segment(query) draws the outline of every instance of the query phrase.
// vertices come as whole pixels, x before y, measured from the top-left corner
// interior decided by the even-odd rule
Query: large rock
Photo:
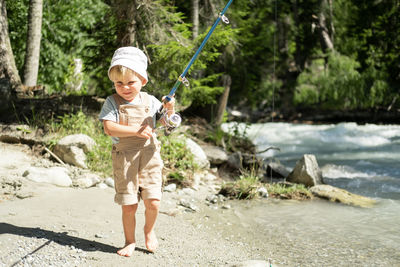
[[[229,155],[228,160],[227,162],[230,167],[236,170],[241,170],[239,169],[243,168],[243,163],[242,165],[243,158],[241,152],[239,151],[240,152],[235,152]]]
[[[337,202],[342,203],[348,205],[352,205],[362,207],[371,207],[377,202],[374,200],[366,197],[351,193],[343,189],[337,188],[330,185],[317,185],[310,188],[311,193],[316,196],[322,198],[327,199],[333,202]]]
[[[96,144],[94,140],[88,136],[84,134],[73,134],[75,135],[70,135],[66,136],[60,140],[57,144],[59,146],[63,146],[67,147],[74,146],[80,148],[86,153],[93,150],[93,149]]]
[[[228,156],[226,152],[222,148],[215,146],[207,145],[203,145],[205,146],[201,146],[207,157],[207,158],[212,165],[219,165],[227,161],[228,160]]]
[[[92,150],[96,144],[94,140],[88,136],[84,134],[77,134],[71,135],[65,137],[60,140],[54,148],[53,152],[62,160],[67,163],[83,168],[87,168],[85,161],[86,161],[86,157],[85,153],[86,153]]]
[[[208,159],[207,160],[207,156],[201,147],[195,142],[191,139],[189,138],[185,138],[185,142],[186,146],[191,152],[194,156],[194,160],[197,165],[201,168],[208,168],[210,167],[210,163]]]
[[[263,179],[266,180],[273,178],[278,179],[286,178],[290,173],[290,172],[285,166],[278,162],[270,162],[268,163],[264,163],[264,169],[266,169]]]
[[[101,181],[100,177],[96,174],[92,173],[87,173],[85,174],[84,174],[80,177],[75,180],[74,185],[75,186],[82,188],[89,188],[95,186],[101,182]]]
[[[322,184],[322,172],[319,167],[315,156],[311,154],[304,154],[302,159],[297,162],[295,167],[292,171],[287,177],[287,181],[300,184],[303,184],[308,187],[320,184]]]
[[[23,174],[24,177],[32,181],[40,183],[47,183],[52,184],[63,187],[68,187],[72,185],[72,181],[68,174],[68,170],[66,168],[60,167],[45,168],[35,167],[29,167]]]

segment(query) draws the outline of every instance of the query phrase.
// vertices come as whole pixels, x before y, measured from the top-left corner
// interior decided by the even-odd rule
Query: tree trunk
[[[136,1],[130,0],[112,0],[112,6],[114,10],[117,20],[117,45],[121,47],[124,46],[134,46],[139,47],[137,36],[137,22],[135,18],[136,12]]]
[[[192,15],[191,13],[192,19],[192,36],[194,40],[198,35],[199,31],[199,0],[191,0],[191,7]]]
[[[37,82],[38,72],[39,66],[40,48],[41,34],[42,20],[43,0],[30,0],[29,8],[28,29],[26,50],[24,72],[24,85],[29,86],[35,86]]]
[[[328,5],[327,0],[321,0],[320,6],[320,10],[318,18],[318,27],[320,35],[321,45],[322,48],[325,53],[326,50],[330,51],[334,51],[334,46],[332,38],[331,40],[331,35],[327,25],[325,13],[328,7]],[[333,27],[333,24],[332,23],[329,25]],[[329,19],[332,20],[332,18]]]
[[[12,91],[15,91],[20,88],[21,82],[15,62],[12,50],[8,32],[8,26],[6,6],[5,0],[0,0],[0,109],[3,109],[7,103]]]
[[[330,29],[330,38],[333,44],[334,44],[334,40],[335,30],[333,22],[333,0],[328,0],[329,8],[329,15],[330,27],[329,31]]]
[[[223,118],[224,113],[226,108],[229,96],[230,89],[231,83],[231,77],[228,75],[223,75],[222,79],[223,79],[224,92],[223,93],[220,97],[218,105],[218,108],[215,120],[215,124],[217,125],[221,125]]]

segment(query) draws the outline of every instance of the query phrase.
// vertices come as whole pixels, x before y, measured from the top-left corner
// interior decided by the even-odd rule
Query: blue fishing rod
[[[230,0],[219,14],[219,15],[215,22],[207,34],[199,47],[182,73],[178,78],[173,87],[169,93],[165,98],[164,101],[165,103],[170,101],[176,90],[177,90],[181,83],[182,83],[187,86],[189,86],[189,82],[185,77],[190,68],[198,56],[208,40],[220,21],[222,20],[224,23],[228,24],[229,22],[228,18],[224,15],[226,11],[233,1],[234,0]],[[180,115],[174,114],[175,116],[172,115],[169,119],[167,115],[167,121],[171,124],[172,128],[178,127],[181,121]],[[160,113],[162,113],[163,107],[160,108]]]

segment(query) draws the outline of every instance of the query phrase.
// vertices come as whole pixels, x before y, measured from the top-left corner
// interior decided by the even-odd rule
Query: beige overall
[[[138,203],[139,199],[161,199],[162,173],[163,163],[160,154],[160,144],[153,132],[153,136],[149,139],[142,138],[134,136],[130,137],[119,138],[119,143],[113,145],[112,152],[112,156],[115,186],[116,193],[114,201],[121,205],[130,205]],[[134,105],[125,105],[126,101],[117,94],[113,95],[119,111],[119,124],[132,126],[137,125],[142,126],[147,124],[154,128],[153,118],[150,113],[151,100],[149,95],[143,91],[137,96],[142,99],[142,104]]]

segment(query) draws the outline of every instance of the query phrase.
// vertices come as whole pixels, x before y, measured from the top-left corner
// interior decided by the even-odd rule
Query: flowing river
[[[291,170],[303,154],[314,154],[322,171],[325,183],[345,189],[351,192],[370,197],[378,201],[374,208],[358,208],[321,200],[307,201],[275,200],[231,201],[232,209],[211,211],[203,218],[199,218],[198,223],[216,231],[217,235],[237,241],[239,245],[244,241],[257,251],[258,259],[265,260],[271,258],[275,266],[400,266],[400,125],[383,125],[346,123],[325,125],[311,125],[282,123],[246,124],[223,124],[225,130],[233,129],[249,137],[261,151],[270,146],[279,147],[281,151],[269,150],[260,156],[267,159],[274,157]]]

